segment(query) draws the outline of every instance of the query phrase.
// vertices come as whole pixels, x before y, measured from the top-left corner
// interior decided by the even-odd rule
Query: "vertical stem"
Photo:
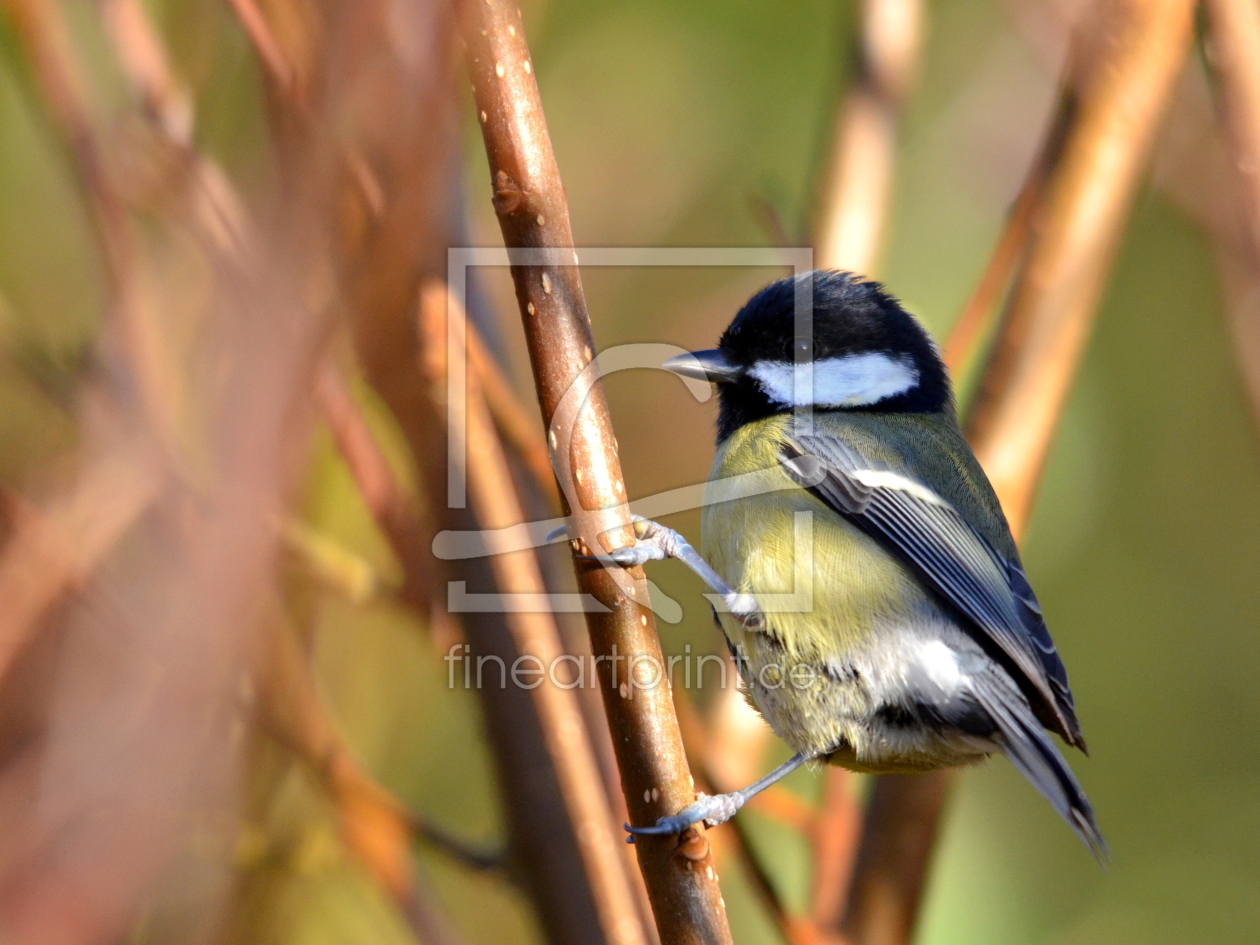
[[[1018,537],[1027,520],[1051,440],[1085,344],[1157,126],[1191,42],[1192,3],[1187,0],[1113,0],[1102,7],[1096,28],[1107,43],[1103,54],[1085,66],[1079,109],[1054,178],[1048,184],[1032,250],[1017,276],[977,402],[968,419],[968,434]]]
[[[822,801],[813,835],[813,858],[814,868],[812,877],[810,919],[818,929],[835,929],[844,915],[845,901],[855,865],[855,856],[861,835],[862,815],[857,795],[856,776],[842,768],[834,767],[827,769]]]
[[[228,0],[260,61],[270,77],[278,86],[286,91],[290,91],[294,76],[285,56],[256,0]]]
[[[645,940],[618,848],[620,838],[610,835],[614,824],[603,790],[603,781],[586,733],[574,691],[557,685],[553,676],[563,652],[553,614],[543,611],[506,613],[506,622],[522,656],[512,664],[512,684],[528,689],[546,739],[545,746],[555,773],[595,902],[603,940],[611,945],[643,945]],[[473,510],[487,536],[523,522],[525,517],[513,483],[511,471],[475,371],[467,373],[465,388],[467,471]],[[498,586],[505,592],[542,595],[547,592],[533,550],[502,550],[491,547],[489,560]],[[430,364],[436,365],[445,349],[446,317],[465,320],[465,313],[425,305],[423,330]],[[435,388],[443,389],[447,371],[440,368],[429,372]],[[452,357],[464,357],[464,352],[451,350]]]
[[[955,777],[953,770],[942,770],[920,775],[880,775],[869,805],[842,929],[843,940],[850,945],[903,945],[912,939],[947,792]]]
[[[512,271],[542,412],[552,440],[553,458],[581,547],[600,548],[633,543],[625,489],[607,405],[597,379],[592,380],[584,408],[557,413],[594,358],[594,348],[561,180],[552,150],[517,4],[511,0],[461,0],[458,9],[474,96],[489,161],[495,205],[507,247],[552,249],[562,254],[565,265],[513,265]],[[689,804],[694,796],[660,647],[641,569],[618,574],[589,563],[576,563],[578,587],[595,598],[606,611],[586,615],[631,821],[646,825]],[[653,838],[635,844],[663,945],[730,942],[729,931],[708,845],[701,831],[693,827],[681,839]],[[656,669],[651,683],[626,668]]]
[[[1212,63],[1218,82],[1226,134],[1234,150],[1235,164],[1244,189],[1247,220],[1253,242],[1260,253],[1260,7],[1252,0],[1205,0]]]
[[[840,268],[867,275],[874,269],[882,246],[892,189],[898,121],[915,73],[922,31],[923,9],[920,0],[864,0],[861,8],[860,41],[856,77],[841,106],[834,133],[835,138],[823,184],[815,238],[816,262],[820,268]]]
[[[484,393],[487,404],[506,442],[513,447],[533,478],[541,496],[553,503],[556,499],[554,474],[545,440],[538,428],[536,414],[533,418],[520,402],[492,353],[488,351],[474,323],[470,319],[467,324],[466,341],[469,367],[475,373]]]
[[[1012,205],[997,244],[974,291],[952,329],[942,350],[942,358],[955,382],[974,356],[991,314],[1007,287],[1032,238],[1037,215],[1043,201],[1046,179],[1058,164],[1066,131],[1070,127],[1075,96],[1068,79],[1062,89],[1049,132]]]
[[[1260,9],[1253,0],[1205,0],[1211,57],[1216,77],[1224,126],[1242,194],[1241,209],[1245,234],[1237,241],[1236,264],[1227,263],[1228,242],[1219,223],[1211,228],[1217,231],[1217,254],[1223,274],[1235,343],[1252,402],[1253,413],[1260,417],[1260,320],[1256,316],[1257,287],[1260,283]]]

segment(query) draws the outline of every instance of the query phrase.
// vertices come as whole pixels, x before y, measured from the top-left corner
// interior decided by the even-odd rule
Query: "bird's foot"
[[[581,557],[623,567],[639,566],[651,560],[677,559],[687,566],[721,597],[727,610],[751,630],[759,630],[765,627],[764,615],[752,594],[737,592],[710,566],[681,534],[650,519],[637,516],[633,522],[637,540],[636,545],[617,548],[603,555],[589,555]]]
[[[590,559],[613,563],[625,567],[640,566],[651,560],[664,560],[668,558],[683,558],[688,552],[695,554],[694,550],[679,533],[652,520],[635,515],[633,525],[637,541],[635,545],[616,548],[603,555],[582,556]]]
[[[656,824],[648,827],[633,827],[626,823],[625,828],[632,836],[627,837],[627,842],[633,843],[635,835],[656,836],[667,836],[681,833],[693,824],[702,822],[710,828],[729,821],[744,804],[746,799],[739,791],[729,794],[709,795],[699,794],[695,802],[674,815],[659,819]]]

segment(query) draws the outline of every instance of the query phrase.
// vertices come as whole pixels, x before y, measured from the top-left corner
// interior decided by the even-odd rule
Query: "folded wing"
[[[954,507],[923,484],[868,459],[838,437],[814,434],[797,436],[782,444],[781,461],[790,475],[832,509],[881,543],[921,577],[925,584],[962,614],[979,641],[996,649],[1041,722],[1064,737],[1070,744],[1085,750],[1065,670],[1040,613],[1040,608],[1019,563],[1008,560],[971,528]]]

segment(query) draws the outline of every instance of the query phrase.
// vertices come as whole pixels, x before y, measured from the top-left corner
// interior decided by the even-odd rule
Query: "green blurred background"
[[[1102,307],[1094,340],[1060,431],[1026,543],[1026,564],[1070,672],[1093,758],[1073,760],[1111,844],[1112,864],[1101,870],[1048,807],[1004,761],[965,773],[953,798],[920,932],[924,945],[1254,943],[1260,936],[1260,453],[1206,239],[1167,196],[1143,189]],[[772,205],[793,237],[807,234],[819,167],[851,57],[856,9],[851,2],[715,0],[550,0],[526,5],[526,27],[580,246],[766,246],[771,241],[752,202]],[[930,3],[924,61],[905,125],[888,246],[879,276],[942,338],[978,277],[1047,118],[1063,44],[1052,3],[952,0]],[[55,400],[58,378],[72,375],[94,327],[101,286],[70,168],[34,101],[12,37],[5,33],[0,69],[0,479],[20,488],[73,438],[73,420]],[[446,690],[446,668],[410,615],[385,603],[352,604],[329,596],[322,603],[315,647],[320,680],[366,767],[418,812],[454,832],[492,846],[502,835],[493,779],[472,693]],[[252,942],[408,942],[392,906],[338,847],[332,813],[301,772],[270,758],[281,786],[258,819],[264,854],[241,856],[252,911],[239,939]],[[708,348],[745,297],[780,270],[590,269],[584,277],[600,346],[645,340]],[[263,162],[260,86],[248,49],[225,10],[214,4],[168,0],[150,5],[199,99],[199,142],[248,185]],[[658,372],[628,372],[608,383],[632,498],[703,480],[711,457],[713,404],[696,404],[677,380]],[[418,857],[470,943],[538,942],[538,931],[521,896],[494,874],[474,875],[423,849]],[[318,440],[304,494],[305,519],[390,574],[396,569],[329,441]],[[652,574],[685,611],[681,624],[661,626],[667,652],[722,652],[696,581],[671,563]],[[803,904],[808,889],[807,848],[799,838],[750,812],[758,848],[789,904]],[[467,189],[475,244],[498,245],[478,133],[469,121]],[[734,877],[723,877],[737,943],[774,940],[749,891]],[[507,317],[504,342],[522,368],[503,272],[482,274]],[[802,772],[791,788],[815,797],[821,780]],[[386,443],[398,440],[381,408],[374,418]],[[698,513],[669,521],[696,538]]]

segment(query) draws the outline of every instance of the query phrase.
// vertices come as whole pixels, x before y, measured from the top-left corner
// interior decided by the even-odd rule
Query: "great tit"
[[[958,426],[949,377],[930,334],[879,284],[840,271],[817,271],[771,283],[752,297],[727,328],[717,349],[671,358],[666,369],[716,384],[719,400],[716,453],[706,493],[700,554],[675,532],[647,520],[637,522],[638,543],[606,556],[621,566],[678,556],[718,591],[717,622],[734,654],[750,702],[797,754],[775,772],[740,792],[701,798],[682,812],[631,833],[671,835],[700,820],[712,825],[729,819],[749,797],[807,761],[822,761],[869,773],[915,772],[976,762],[995,752],[1003,752],[1100,858],[1106,851],[1091,805],[1045,729],[1085,751],[1065,668],[1043,619],[997,497]],[[756,488],[730,489],[731,482],[756,483]]]

